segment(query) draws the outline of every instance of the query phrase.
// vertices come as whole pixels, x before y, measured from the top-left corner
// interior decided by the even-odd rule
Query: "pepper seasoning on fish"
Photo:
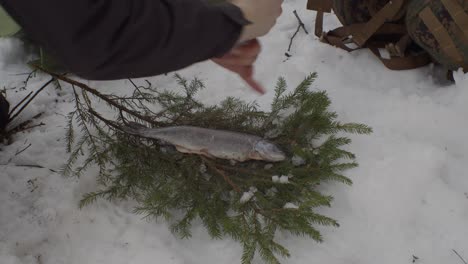
[[[230,131],[204,128],[192,126],[175,126],[159,128],[149,128],[139,125],[131,125],[122,126],[122,130],[130,134],[163,141],[175,146],[179,152],[186,153],[196,154],[223,159],[233,160],[242,162],[248,160],[262,160],[272,162],[282,161],[286,158],[285,154],[274,144],[258,136],[242,133]]]

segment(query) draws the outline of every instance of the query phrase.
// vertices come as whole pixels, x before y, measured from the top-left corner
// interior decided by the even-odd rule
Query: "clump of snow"
[[[279,183],[283,183],[284,184],[289,183],[289,176],[284,175],[279,178]]]
[[[207,171],[207,167],[203,162],[200,166],[199,171],[202,173],[206,173]]]
[[[273,187],[271,188],[266,191],[266,195],[271,197],[275,195],[278,191],[275,187]]]
[[[268,138],[274,138],[280,135],[282,131],[279,129],[273,129],[275,130],[270,130],[265,133],[265,137]],[[275,123],[279,123],[279,120],[274,119],[272,123],[275,124]]]
[[[283,208],[288,209],[299,209],[299,206],[298,206],[293,203],[287,202],[289,203],[286,203],[283,207]]]
[[[272,181],[275,183],[283,183],[281,184],[289,183],[289,180],[290,176],[283,175],[281,176],[275,175],[273,176],[272,177]]]
[[[294,155],[291,160],[294,166],[300,166],[305,164],[305,160],[301,157],[297,155]]]
[[[257,188],[253,187],[250,187],[249,191],[243,193],[243,194],[240,199],[240,203],[245,203],[251,200],[252,198],[255,194],[256,191],[257,193]]]
[[[279,182],[279,178],[281,178],[277,175],[273,175],[275,176],[272,176],[272,181],[276,183],[277,182]]]
[[[250,201],[250,200],[254,195],[254,193],[253,193],[249,191],[250,192],[244,192],[241,198],[240,199],[240,203],[245,203],[249,201]]]

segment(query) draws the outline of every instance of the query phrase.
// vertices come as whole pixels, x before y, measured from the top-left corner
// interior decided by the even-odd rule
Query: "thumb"
[[[253,78],[253,68],[251,65],[246,71],[239,74],[242,79],[253,89],[259,93],[261,94],[265,94],[266,89],[257,81]]]
[[[244,78],[243,76],[244,81],[252,88],[256,91],[260,93],[261,94],[265,94],[265,88],[258,82],[251,77]]]

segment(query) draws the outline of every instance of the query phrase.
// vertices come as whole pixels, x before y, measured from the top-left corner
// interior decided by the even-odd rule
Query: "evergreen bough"
[[[339,227],[337,221],[314,211],[316,207],[331,206],[332,197],[319,192],[319,184],[324,181],[338,181],[349,185],[353,182],[342,173],[346,170],[356,167],[355,155],[342,148],[352,142],[349,138],[337,135],[342,133],[365,134],[371,133],[371,127],[356,123],[341,123],[337,120],[337,114],[328,110],[331,103],[325,91],[312,91],[308,89],[316,77],[316,73],[308,75],[293,91],[287,93],[287,84],[283,78],[279,78],[270,111],[261,111],[255,103],[248,103],[230,96],[218,105],[207,106],[195,98],[198,91],[205,86],[197,79],[189,81],[176,74],[177,83],[185,90],[182,94],[170,90],[160,91],[147,82],[145,86],[134,85],[134,93],[129,98],[102,94],[83,84],[59,75],[53,75],[58,79],[72,83],[75,96],[76,110],[70,113],[67,132],[69,160],[62,172],[67,175],[79,175],[93,164],[99,167],[98,179],[102,189],[84,195],[79,207],[90,204],[100,197],[110,200],[133,199],[139,203],[134,212],[153,218],[162,218],[168,221],[172,232],[181,238],[191,238],[191,223],[199,218],[213,239],[229,237],[241,243],[243,247],[241,264],[250,264],[257,252],[266,263],[279,263],[278,257],[290,257],[289,250],[275,240],[275,232],[289,232],[297,236],[309,237],[318,242],[322,241],[322,236],[314,226],[319,225]],[[114,125],[128,120],[136,121],[154,127],[190,125],[248,133],[266,137],[287,153],[289,159],[276,163],[250,161],[238,163],[177,152],[174,148],[153,140],[141,138],[123,133]],[[117,122],[110,121],[94,110],[90,99],[91,95],[99,98],[115,110]],[[77,125],[82,132],[75,132]],[[78,159],[85,153],[85,159]]]

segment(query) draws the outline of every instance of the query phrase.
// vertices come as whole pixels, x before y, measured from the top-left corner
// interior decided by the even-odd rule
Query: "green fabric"
[[[18,32],[21,28],[9,15],[0,5],[0,37],[8,37],[13,35]]]

